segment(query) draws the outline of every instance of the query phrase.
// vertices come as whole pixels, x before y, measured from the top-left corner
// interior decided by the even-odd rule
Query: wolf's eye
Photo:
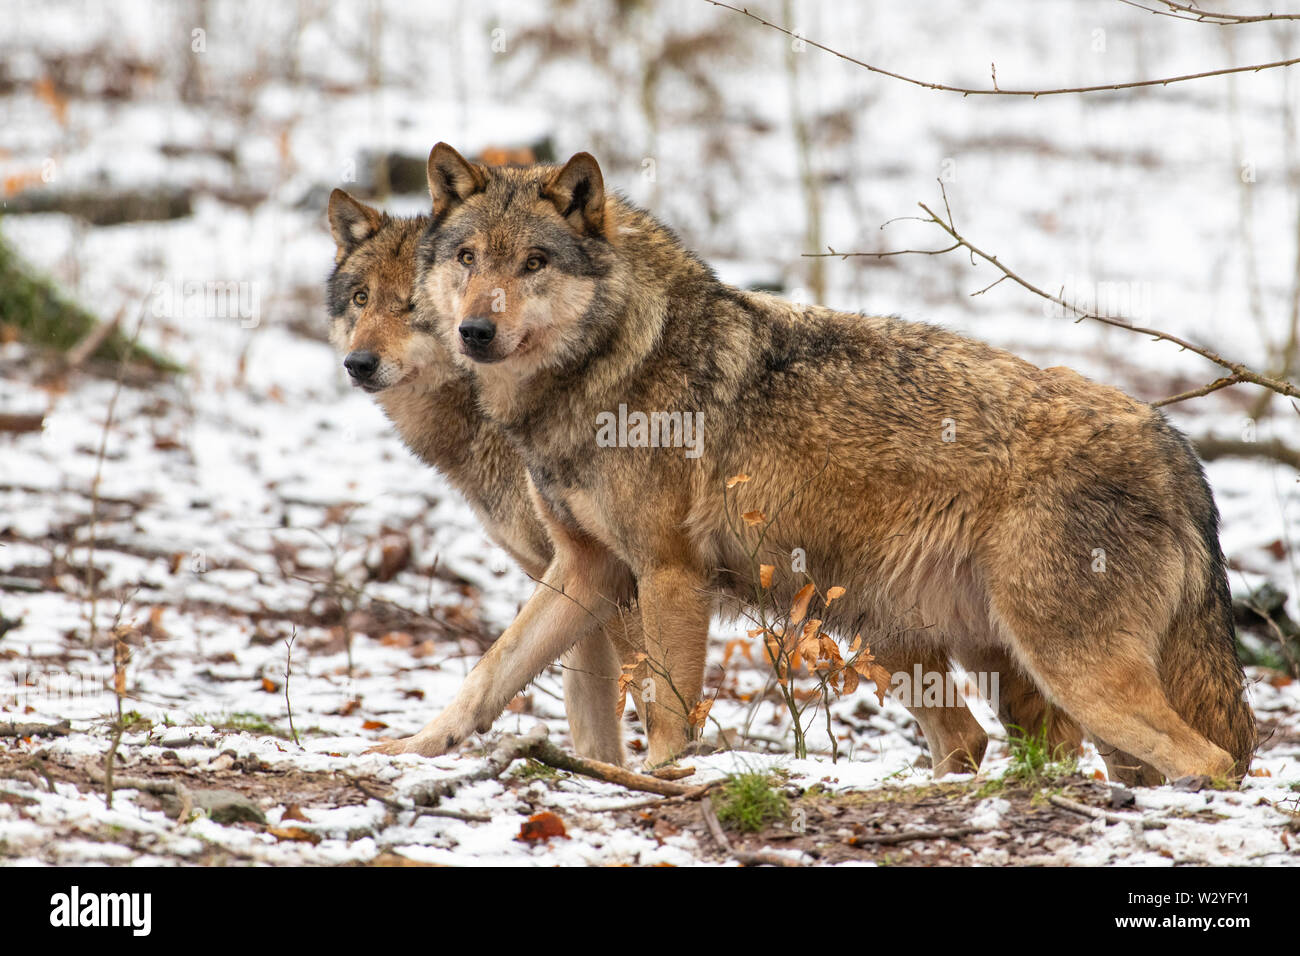
[[[463,266],[469,266],[473,264],[475,260],[475,257],[473,252],[467,249],[463,249],[457,254],[457,259]]]
[[[537,272],[546,266],[547,262],[546,258],[541,255],[532,255],[525,261],[525,269],[529,272]]]
[[[352,300],[354,304],[360,307],[365,305],[368,300],[368,294],[364,291],[358,291],[353,295]]]

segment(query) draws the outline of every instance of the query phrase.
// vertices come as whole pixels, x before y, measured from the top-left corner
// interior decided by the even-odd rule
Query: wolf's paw
[[[444,734],[429,735],[422,733],[405,738],[380,742],[364,752],[390,755],[415,754],[425,757],[436,757],[451,751],[461,740],[454,735]]]

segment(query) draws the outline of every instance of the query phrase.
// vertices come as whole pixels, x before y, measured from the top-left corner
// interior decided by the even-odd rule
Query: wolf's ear
[[[441,141],[431,151],[427,165],[427,175],[434,216],[440,217],[457,204],[485,187],[486,179],[481,170],[466,161],[456,150]]]
[[[335,188],[330,195],[328,205],[328,217],[332,234],[340,252],[347,252],[376,232],[381,224],[381,213],[357,200],[341,189]]]
[[[560,213],[577,232],[592,235],[603,235],[605,223],[605,197],[602,174],[595,158],[585,151],[576,154],[551,179],[544,188],[544,195],[553,202]]]

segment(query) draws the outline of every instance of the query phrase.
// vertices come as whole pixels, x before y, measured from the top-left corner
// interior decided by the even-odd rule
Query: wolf
[[[490,723],[517,687],[628,601],[637,602],[647,656],[665,690],[647,704],[649,760],[668,761],[690,744],[714,594],[750,602],[746,571],[757,558],[776,569],[765,591],[774,606],[787,606],[806,583],[844,591],[820,613],[832,634],[875,633],[874,654],[881,663],[925,655],[1001,655],[1110,754],[1132,757],[1138,780],[1242,776],[1258,740],[1236,649],[1216,508],[1196,454],[1158,410],[1065,368],[1041,369],[1005,351],[924,323],[799,306],[727,286],[656,219],[606,190],[597,160],[581,152],[560,167],[484,168],[439,143],[427,162],[433,217],[418,247],[417,286],[447,347],[475,377],[480,405],[517,449],[528,472],[530,495],[555,547],[541,585],[444,711],[407,743],[409,750],[437,755]],[[620,407],[692,414],[706,426],[702,455],[689,459],[672,448],[596,446],[596,422]]]
[[[542,577],[552,557],[551,542],[529,498],[524,463],[502,432],[478,407],[471,373],[461,367],[416,307],[414,248],[431,221],[429,217],[392,217],[337,189],[329,196],[328,219],[336,245],[335,266],[326,286],[331,340],[355,386],[374,395],[409,449],[424,462],[444,474],[470,504],[489,533],[532,578]],[[598,637],[571,650],[564,659],[565,702],[576,750],[582,755],[618,765],[624,760],[614,687],[620,672],[609,649]],[[987,745],[987,736],[962,700],[947,708],[909,705],[931,749],[934,774],[978,769]],[[1007,724],[1036,731],[1045,725],[1052,748],[1077,749],[1082,734],[1065,715],[1050,710],[1035,687],[1001,660],[967,656],[961,662],[970,669],[1000,671],[999,717]],[[643,650],[635,615],[624,615],[611,633],[619,661],[630,665]],[[900,661],[899,668],[909,674],[917,665],[930,674],[946,665],[946,660],[932,654]],[[397,741],[375,749],[389,753],[403,752],[407,745]]]
[[[394,217],[366,205],[338,188],[328,198],[328,220],[336,246],[335,265],[325,287],[331,340],[355,386],[373,395],[412,453],[445,476],[467,501],[492,539],[531,577],[541,578],[552,559],[552,545],[529,500],[524,465],[503,434],[477,407],[472,377],[458,365],[431,326],[415,309],[415,252],[429,217]],[[563,660],[565,704],[575,748],[582,755],[621,766],[625,759],[618,719],[618,682],[626,654],[611,643],[610,632],[596,632],[575,644]]]
[[[478,408],[472,373],[461,367],[417,304],[415,247],[431,222],[430,217],[394,217],[373,208],[337,188],[329,197],[328,220],[336,246],[335,266],[326,285],[331,339],[354,385],[373,395],[409,449],[426,464],[441,472],[469,503],[490,535],[531,577],[542,578],[553,556],[550,538],[530,499],[523,462],[500,428]],[[565,703],[576,750],[582,755],[618,765],[625,757],[617,715],[616,687],[621,664],[633,663],[643,648],[635,615],[624,615],[612,632],[578,644],[564,658]],[[976,770],[987,747],[987,736],[962,701],[948,708],[909,706],[932,749],[934,773]],[[1008,668],[1006,661],[967,658],[962,663],[992,671],[1001,665],[1000,717],[1006,723],[1036,730],[1047,723],[1052,746],[1077,748],[1081,733],[1063,714],[1051,712],[1035,688]],[[931,673],[946,662],[932,656],[901,661],[900,668],[910,673],[916,665]],[[375,748],[386,753],[403,752],[406,745],[396,742]]]

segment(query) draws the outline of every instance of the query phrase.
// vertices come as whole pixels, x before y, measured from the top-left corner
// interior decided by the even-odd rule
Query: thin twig
[[[290,680],[292,648],[297,636],[295,624],[292,630],[291,637],[286,640],[286,662],[284,690],[289,727],[295,744],[302,747],[294,726],[290,697]]]
[[[745,16],[763,25],[869,71],[923,88],[959,94],[963,96],[984,95],[1018,96],[1036,98],[1045,96],[1113,91],[1156,86],[1166,86],[1173,83],[1239,73],[1256,72],[1272,68],[1290,67],[1300,62],[1300,58],[1296,58],[1255,65],[1225,68],[1197,73],[1154,79],[1091,86],[1045,89],[968,88],[921,80],[869,64],[775,24],[743,8],[733,6],[720,0],[705,0],[712,4]]]
[[[1162,10],[1147,6],[1134,0],[1120,0],[1121,3],[1143,10],[1158,16],[1163,16],[1181,20],[1205,23],[1211,25],[1228,26],[1255,23],[1294,20],[1300,20],[1300,14],[1291,13],[1252,15],[1225,13],[1203,10],[1192,5],[1168,0],[1152,0],[1170,9]]]
[[[137,342],[145,321],[146,313],[144,300],[142,301],[139,318],[132,336],[121,358],[113,391],[107,404],[106,415],[97,455],[92,487],[87,559],[85,572],[87,587],[90,593],[88,632],[88,644],[93,647],[96,635],[96,618],[98,595],[98,579],[95,574],[94,559],[99,498],[99,489],[108,440],[113,420],[115,407],[122,388],[128,362]]]
[[[1218,390],[1240,383],[1244,381],[1239,375],[1233,375],[1220,378],[1207,385],[1156,401],[1149,403],[1154,407],[1159,407],[1206,395]]]

